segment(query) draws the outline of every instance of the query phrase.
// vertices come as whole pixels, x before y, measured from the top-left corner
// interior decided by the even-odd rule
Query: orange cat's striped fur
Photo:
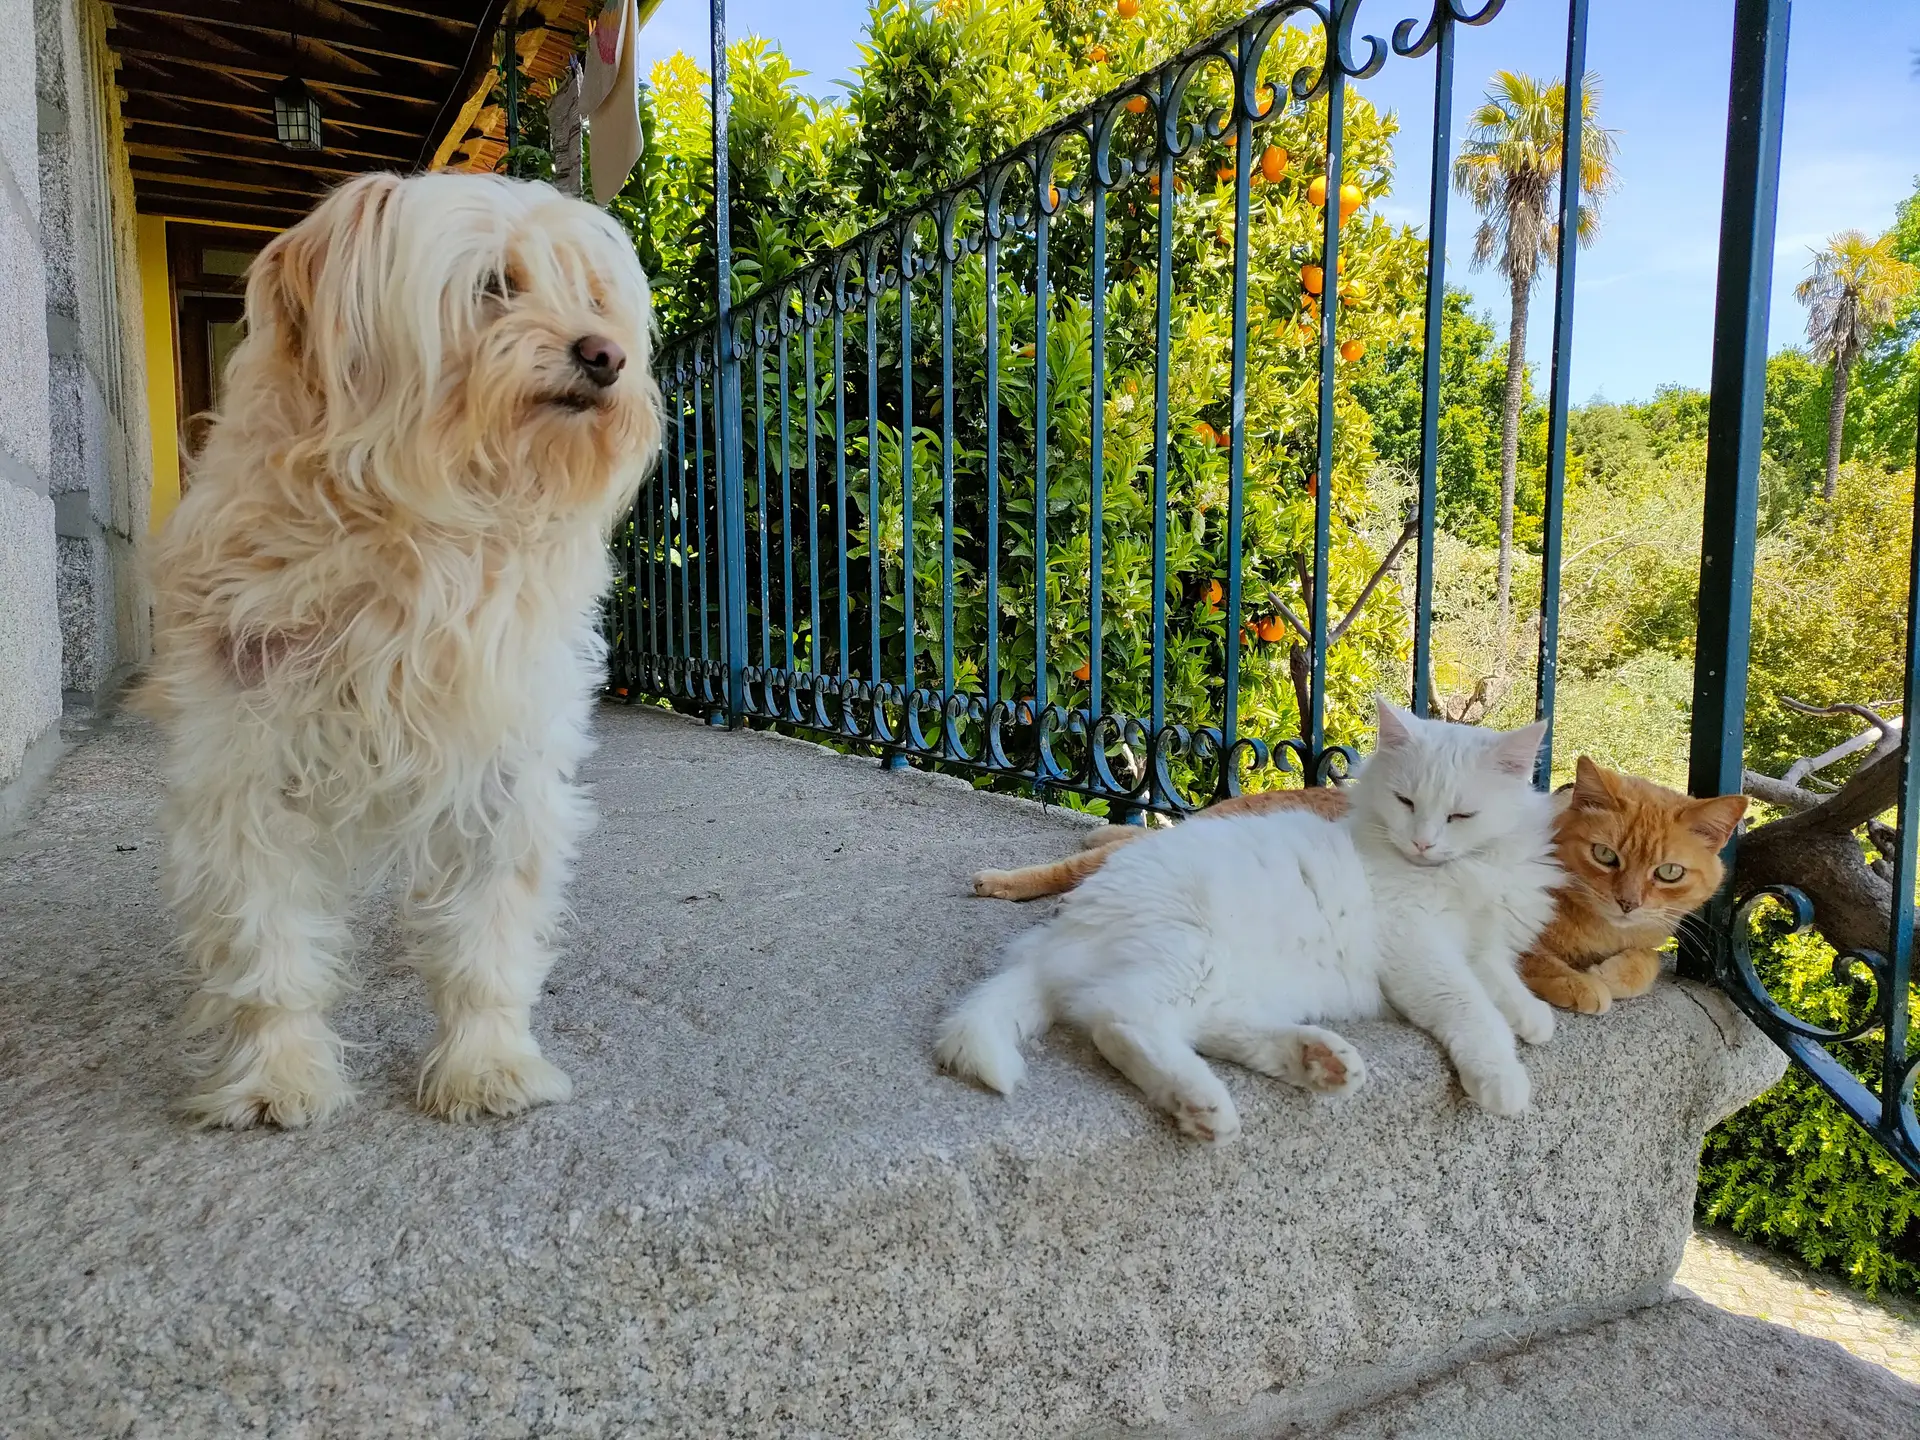
[[[1576,780],[1562,792],[1555,848],[1568,878],[1558,894],[1555,917],[1521,962],[1521,976],[1537,996],[1561,1008],[1596,1014],[1649,989],[1660,971],[1659,951],[1685,916],[1713,895],[1725,873],[1719,855],[1747,807],[1742,795],[1695,800],[1662,786],[1602,768],[1583,756],[1576,763]],[[1115,847],[1151,835],[1146,829],[1114,825],[1090,832],[1079,855],[1014,871],[984,871],[974,877],[975,894],[1003,899],[1027,900],[1071,890],[1102,866]],[[1321,788],[1244,795],[1216,802],[1194,818],[1305,808],[1333,820],[1345,815],[1348,800],[1337,790]]]

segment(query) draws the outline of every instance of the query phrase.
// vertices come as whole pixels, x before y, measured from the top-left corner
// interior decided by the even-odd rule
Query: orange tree
[[[1259,74],[1279,98],[1254,129],[1248,245],[1241,730],[1273,739],[1299,731],[1313,547],[1320,306],[1339,307],[1329,615],[1342,636],[1328,656],[1328,738],[1358,739],[1372,688],[1405,657],[1406,616],[1390,585],[1367,590],[1404,521],[1369,498],[1377,457],[1367,396],[1384,392],[1390,359],[1418,341],[1426,253],[1420,236],[1382,220],[1372,205],[1392,187],[1394,122],[1350,90],[1345,118],[1345,195],[1324,193],[1325,104],[1286,104],[1288,80],[1319,65],[1320,34],[1290,27],[1275,35]],[[826,105],[801,96],[783,56],[757,40],[732,50],[735,241],[745,295],[884,218],[898,219],[1031,133],[1239,16],[1239,6],[1154,0],[1131,11],[1064,0],[891,0],[875,6],[847,101]],[[1195,144],[1178,161],[1173,196],[1161,196],[1157,173],[1130,176],[1108,194],[1102,625],[1097,649],[1107,711],[1146,713],[1150,655],[1158,285],[1169,284],[1166,714],[1189,723],[1219,722],[1228,633],[1220,598],[1230,565],[1227,541],[1235,148],[1230,136]],[[1032,224],[1012,228],[1000,247],[997,475],[986,474],[986,272],[976,257],[954,266],[954,687],[983,690],[987,625],[998,626],[1000,696],[1035,693],[1036,259]],[[918,281],[911,330],[913,537],[904,535],[899,298],[881,300],[878,353],[850,359],[844,394],[849,469],[867,473],[866,363],[878,366],[880,510],[868,515],[864,478],[852,483],[843,534],[856,574],[879,544],[887,666],[901,663],[906,554],[915,568],[915,683],[937,687],[942,634],[942,339],[936,283]],[[1049,217],[1046,646],[1048,698],[1076,707],[1090,701],[1092,501],[1092,227],[1086,146],[1067,144],[1044,182],[1060,208]],[[701,73],[682,56],[656,69],[647,103],[651,158],[628,190],[670,330],[704,310],[712,239],[702,226],[711,174]],[[1208,66],[1186,91],[1182,115],[1195,120],[1230,101],[1226,67]],[[1342,264],[1329,276],[1318,256],[1326,200],[1343,205]],[[833,381],[824,376],[812,396],[789,374],[790,410],[811,406],[830,444]],[[814,637],[796,622],[802,664],[835,669],[836,626]],[[1115,153],[1151,151],[1153,114],[1121,115]],[[999,592],[988,595],[986,495],[999,484]],[[1173,271],[1158,273],[1160,206],[1171,199]],[[746,463],[750,512],[759,506],[757,453]],[[960,203],[960,229],[981,224],[978,198]],[[1024,175],[1027,198],[1008,209],[1033,209],[1040,177]],[[865,594],[854,597],[857,636],[870,618]],[[769,445],[769,491],[785,457]],[[864,673],[865,648],[855,643],[847,668]],[[789,511],[784,533],[798,533],[808,517]]]

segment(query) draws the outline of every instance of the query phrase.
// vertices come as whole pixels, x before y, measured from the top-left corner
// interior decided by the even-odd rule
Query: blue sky
[[[1600,239],[1577,262],[1573,396],[1642,399],[1664,382],[1704,386],[1708,378],[1733,0],[1591,0],[1589,67],[1603,77],[1601,121],[1618,132],[1621,185],[1606,209]],[[1841,229],[1883,230],[1920,173],[1919,3],[1914,0],[1799,0],[1795,7],[1772,328],[1774,346],[1800,339],[1804,315],[1790,293],[1823,237]],[[853,67],[866,14],[865,0],[731,0],[730,29],[776,39],[818,94],[835,95]],[[1464,114],[1495,69],[1558,75],[1564,65],[1566,0],[1511,0],[1486,28],[1463,31],[1457,54],[1456,110]],[[1399,181],[1384,213],[1396,220],[1424,224],[1432,93],[1431,62],[1394,60],[1363,92],[1400,115]],[[642,38],[642,65],[682,48],[706,63],[708,26],[706,0],[664,0]],[[1504,331],[1507,306],[1500,277],[1467,270],[1474,216],[1457,200],[1449,240],[1449,277],[1467,286]],[[1361,26],[1385,35],[1395,19],[1428,9],[1423,0],[1368,0]],[[1536,295],[1529,354],[1543,362],[1550,342],[1543,287]]]

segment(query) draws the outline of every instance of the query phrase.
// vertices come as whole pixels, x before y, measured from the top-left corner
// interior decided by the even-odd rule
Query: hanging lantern
[[[284,147],[298,151],[318,151],[322,149],[322,119],[320,106],[303,81],[290,75],[272,94],[277,139]]]

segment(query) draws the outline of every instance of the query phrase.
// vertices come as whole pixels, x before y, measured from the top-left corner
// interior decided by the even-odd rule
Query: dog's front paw
[[[321,1045],[317,1048],[283,1048],[265,1056],[233,1056],[208,1075],[180,1106],[193,1122],[211,1129],[245,1130],[260,1125],[276,1125],[285,1131],[297,1131],[335,1114],[353,1102],[353,1091],[335,1049]]]
[[[1460,1072],[1463,1088],[1476,1105],[1490,1113],[1506,1116],[1523,1114],[1530,1102],[1530,1078],[1525,1068],[1514,1060],[1502,1065],[1463,1067]]]
[[[355,1095],[341,1063],[339,1042],[317,1016],[271,1017],[265,1021],[253,1016],[244,1024],[236,1022],[207,1058],[207,1070],[181,1107],[194,1124],[211,1128],[245,1129],[265,1124],[292,1130],[319,1123],[351,1103]]]
[[[545,1104],[560,1103],[571,1098],[571,1081],[565,1073],[544,1058],[530,1035],[479,1038],[462,1032],[444,1034],[425,1062],[418,1089],[418,1104],[427,1112],[452,1121],[468,1121],[484,1115],[513,1116]]]

